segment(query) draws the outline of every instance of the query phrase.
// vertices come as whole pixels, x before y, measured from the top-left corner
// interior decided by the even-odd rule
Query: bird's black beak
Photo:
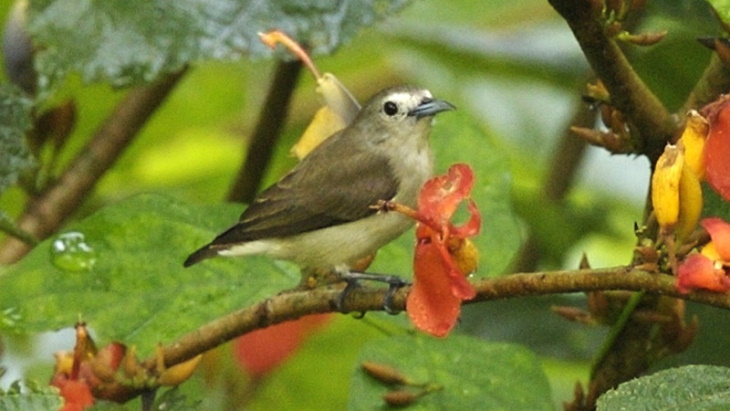
[[[433,116],[438,113],[449,110],[453,110],[456,108],[452,104],[444,100],[435,99],[431,99],[427,98],[422,101],[418,106],[409,112],[408,111],[408,116],[414,116],[418,119],[429,116]]]

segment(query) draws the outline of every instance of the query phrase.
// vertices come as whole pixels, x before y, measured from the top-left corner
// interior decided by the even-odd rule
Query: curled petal
[[[450,231],[452,236],[458,238],[466,238],[473,237],[479,234],[481,226],[481,216],[476,204],[473,200],[469,199],[467,204],[467,208],[471,218],[463,225],[456,227],[451,227]]]
[[[676,285],[678,290],[683,293],[687,293],[695,289],[700,289],[718,292],[727,292],[730,288],[730,281],[725,275],[723,268],[716,268],[715,263],[705,256],[698,254],[693,254],[688,256],[678,268],[677,283]]]
[[[274,30],[264,33],[258,33],[260,40],[271,49],[275,49],[277,44],[282,44],[291,52],[300,59],[305,66],[310,69],[315,78],[319,79],[321,76],[318,70],[305,50],[294,40],[281,30]]]
[[[721,219],[716,217],[703,219],[701,223],[703,227],[709,234],[712,240],[712,242],[715,246],[718,254],[723,261],[730,262],[730,224]]]
[[[437,225],[443,225],[447,224],[449,220],[457,209],[463,199],[469,196],[474,183],[474,173],[468,165],[464,164],[456,164],[450,167],[446,175],[434,177],[426,182],[421,190],[418,201],[418,210],[426,219],[431,221]]]

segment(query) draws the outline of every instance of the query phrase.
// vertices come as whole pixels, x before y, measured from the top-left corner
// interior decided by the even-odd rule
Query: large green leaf
[[[219,230],[237,219],[241,206],[192,207],[168,198],[155,195],[141,195],[107,207],[68,229],[57,237],[43,242],[22,261],[0,276],[0,328],[26,332],[44,331],[72,325],[80,319],[86,321],[103,340],[119,340],[136,345],[146,353],[158,342],[168,342],[212,319],[270,296],[297,283],[299,272],[291,266],[265,258],[219,259],[186,269],[182,268],[182,262],[191,251],[211,240]]]
[[[157,77],[160,73],[174,71],[194,61],[208,59],[231,59],[244,54],[255,56],[269,55],[269,51],[259,42],[257,33],[275,29],[283,30],[316,53],[329,52],[352,37],[358,29],[399,10],[407,4],[407,0],[348,0],[344,1],[322,0],[219,0],[214,2],[203,0],[134,0],[116,1],[43,0],[30,2],[29,30],[36,43],[40,45],[37,63],[41,86],[46,87],[65,77],[70,71],[79,72],[85,81],[106,80],[117,86],[149,81]]]
[[[491,343],[470,337],[454,336],[447,339],[436,339],[420,335],[410,335],[370,341],[363,349],[359,362],[373,362],[394,367],[410,380],[417,383],[438,385],[441,389],[424,396],[410,406],[408,410],[441,410],[445,409],[462,410],[553,410],[549,385],[534,354],[520,346],[500,343]],[[358,369],[354,375],[350,393],[349,410],[370,410],[384,408],[382,396],[393,388],[386,385]]]
[[[691,410],[695,411],[724,410],[730,409],[730,389],[728,383],[730,379],[730,368],[717,366],[695,365],[690,365],[683,367],[665,370],[649,376],[636,379],[622,384],[616,389],[608,392],[599,398],[597,404],[598,411],[620,410],[627,409],[658,410]]]
[[[20,174],[34,164],[30,153],[25,142],[25,133],[31,126],[30,112],[31,104],[29,100],[21,95],[19,90],[12,86],[0,85],[0,194],[8,188],[16,183]]]

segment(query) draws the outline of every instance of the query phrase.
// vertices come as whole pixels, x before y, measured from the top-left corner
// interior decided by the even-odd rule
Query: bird
[[[304,269],[323,269],[346,273],[356,261],[373,254],[415,224],[412,219],[396,212],[381,212],[374,207],[380,200],[391,201],[414,207],[421,187],[433,174],[434,160],[429,141],[433,117],[438,113],[455,109],[451,103],[433,97],[427,89],[407,85],[388,88],[371,97],[348,126],[327,138],[278,181],[258,194],[242,214],[237,223],[191,254],[183,263],[186,268],[214,256],[266,255],[273,258],[292,261]]]

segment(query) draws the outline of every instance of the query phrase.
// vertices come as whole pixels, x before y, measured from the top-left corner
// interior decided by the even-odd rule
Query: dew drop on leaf
[[[91,269],[96,261],[96,256],[92,247],[87,243],[84,235],[79,232],[69,232],[58,235],[51,245],[51,260],[54,265],[62,270],[74,272]]]

